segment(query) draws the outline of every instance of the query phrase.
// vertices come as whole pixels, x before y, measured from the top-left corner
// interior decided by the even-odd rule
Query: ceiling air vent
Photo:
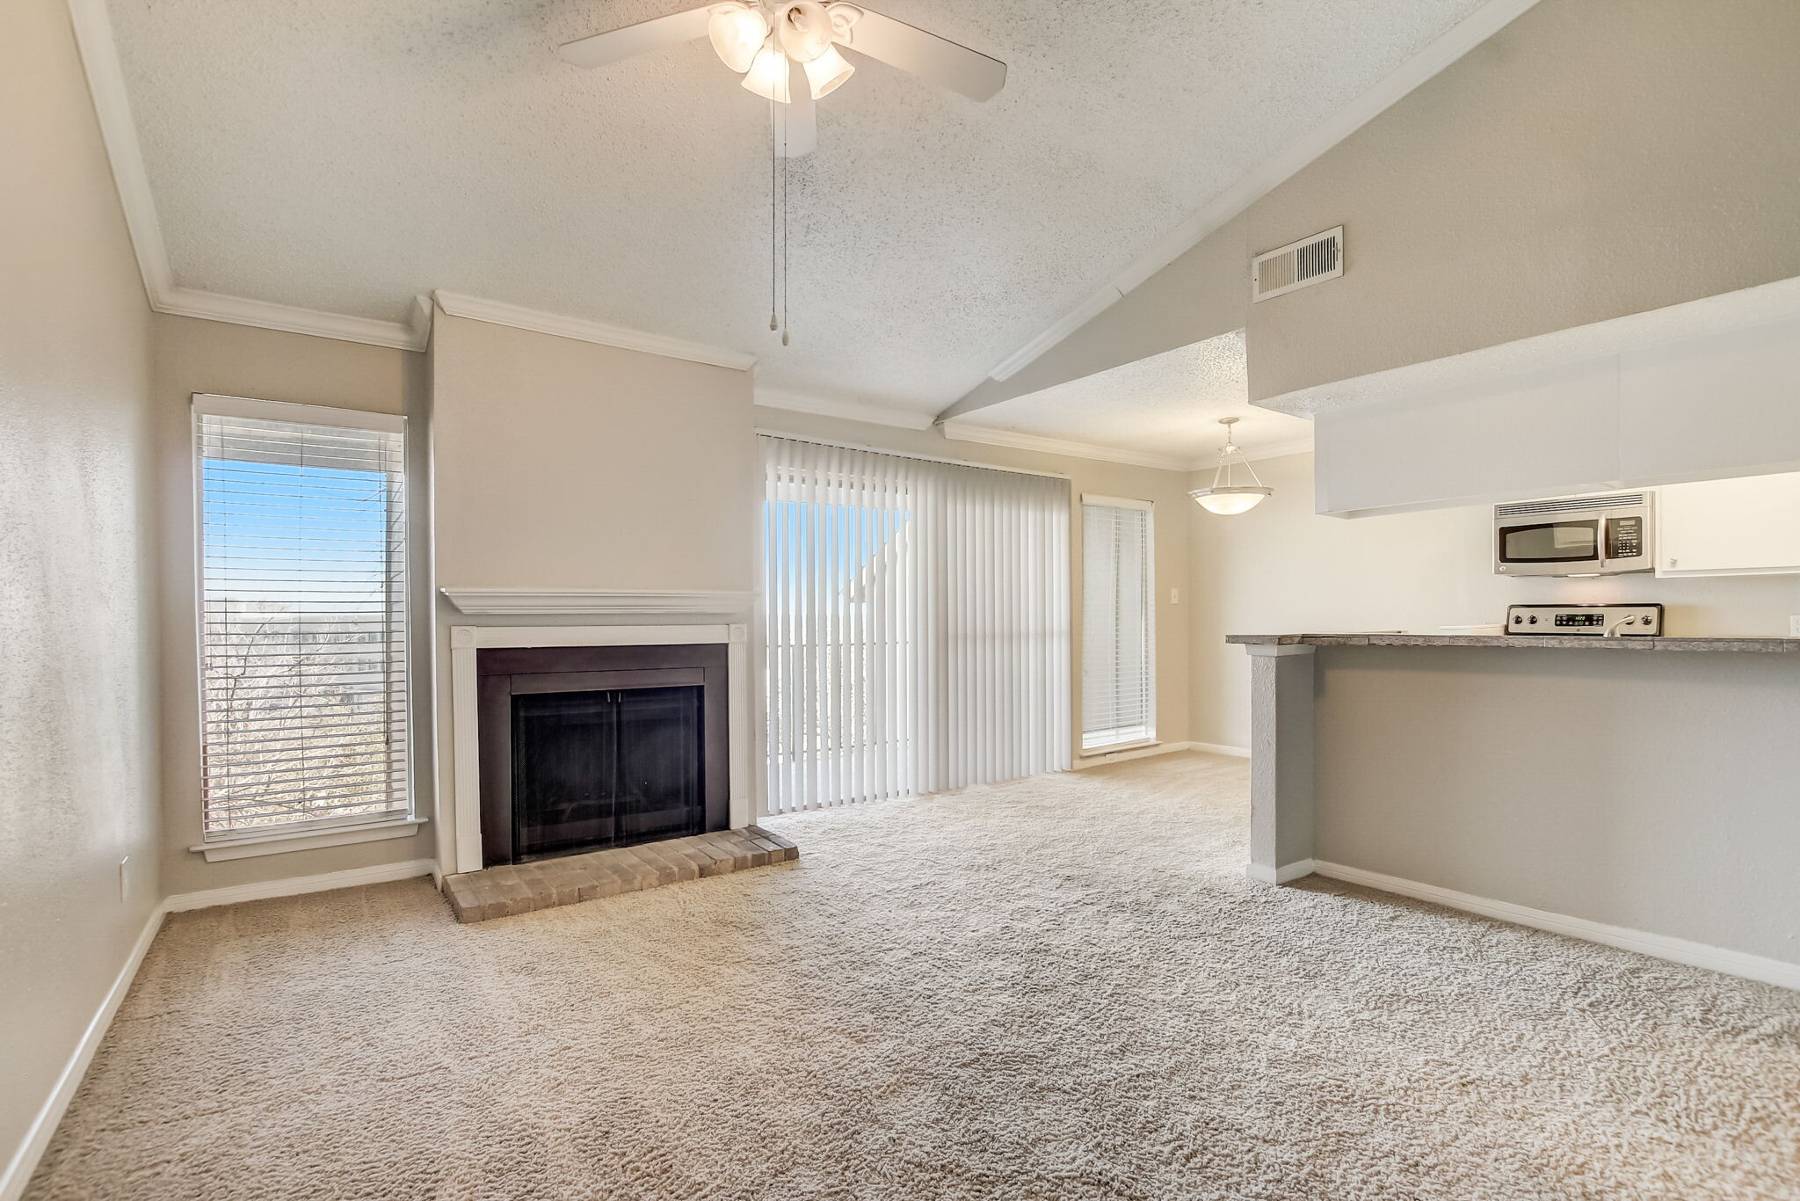
[[[1256,256],[1252,265],[1253,303],[1343,275],[1343,227],[1340,226]]]

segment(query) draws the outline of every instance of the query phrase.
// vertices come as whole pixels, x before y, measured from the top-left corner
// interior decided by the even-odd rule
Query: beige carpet
[[[1237,761],[1185,756],[944,796],[771,821],[804,848],[799,863],[465,927],[418,881],[172,916],[32,1184],[32,1198],[1010,1198],[1455,1199],[1800,1197],[1800,995],[1321,882],[1276,891],[1244,880],[1246,770]]]

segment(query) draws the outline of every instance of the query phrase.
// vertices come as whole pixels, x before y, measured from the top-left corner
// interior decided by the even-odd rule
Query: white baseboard
[[[1200,742],[1189,742],[1184,744],[1186,748],[1202,752],[1238,758],[1249,758],[1251,753],[1248,747]]]
[[[93,1019],[88,1025],[52,1091],[0,1177],[0,1201],[18,1201],[74,1095],[167,914],[247,901],[408,879],[428,875],[439,881],[437,861],[421,859],[169,896],[150,913],[143,930]]]
[[[436,860],[417,859],[298,877],[292,877],[173,895],[165,900],[163,908],[166,912],[178,912],[258,900],[402,880],[427,875],[437,876],[438,866]]]
[[[165,909],[160,905],[152,910],[140,935],[94,1016],[84,1031],[57,1082],[0,1177],[0,1201],[18,1201],[80,1084],[163,921]]]
[[[1111,752],[1101,752],[1076,756],[1072,765],[1074,770],[1079,771],[1115,763],[1185,751],[1191,748],[1193,744],[1186,742],[1159,742]]]
[[[1293,862],[1274,868],[1252,863],[1247,868],[1247,874],[1251,879],[1268,884],[1284,884],[1314,873],[1316,869],[1315,861],[1306,859]]]
[[[1709,970],[1800,991],[1800,965],[1746,953],[1513,904],[1370,871],[1317,860],[1310,866],[1319,875],[1472,913]]]

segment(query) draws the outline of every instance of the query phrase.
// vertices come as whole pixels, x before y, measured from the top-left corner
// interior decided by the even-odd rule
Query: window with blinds
[[[395,416],[222,397],[195,397],[194,409],[199,576],[204,838],[219,842],[409,817],[404,419]]]
[[[1071,739],[1069,636],[1069,484],[1061,478],[960,465],[764,435],[765,495],[761,584],[764,624],[762,652],[768,758],[764,797],[768,812],[785,812],[1002,780],[1069,767]]]
[[[1082,750],[1155,740],[1153,509],[1147,502],[1083,496],[1083,559]]]

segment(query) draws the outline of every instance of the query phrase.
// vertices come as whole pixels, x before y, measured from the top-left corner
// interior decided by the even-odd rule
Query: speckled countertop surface
[[[1250,646],[1288,645],[1335,646],[1500,647],[1518,649],[1570,648],[1621,651],[1691,651],[1770,653],[1800,653],[1800,637],[1656,637],[1626,636],[1610,638],[1582,636],[1432,635],[1397,633],[1290,633],[1286,634],[1236,634],[1227,636],[1226,643]]]

